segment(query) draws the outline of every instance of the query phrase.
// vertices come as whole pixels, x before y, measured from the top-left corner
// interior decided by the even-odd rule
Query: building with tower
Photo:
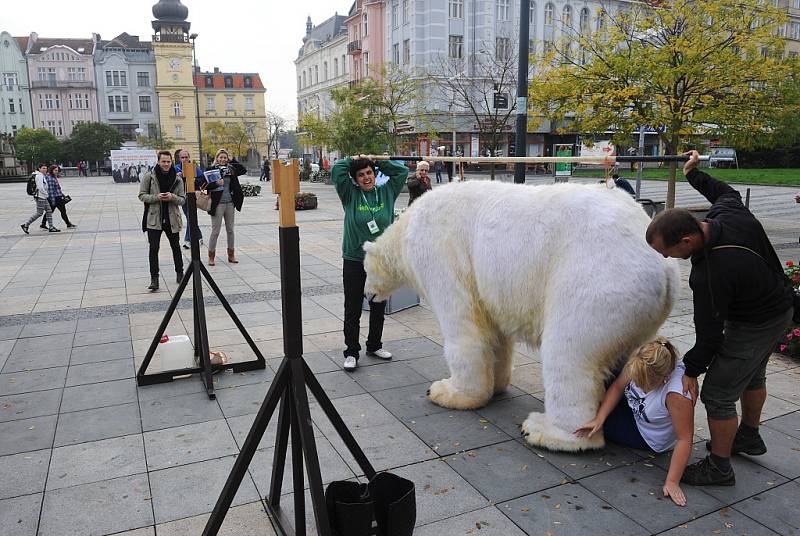
[[[200,154],[198,123],[197,96],[193,76],[193,46],[189,32],[191,24],[187,21],[188,9],[178,0],[161,0],[152,7],[153,17],[152,26],[155,32],[152,39],[152,49],[155,60],[156,78],[155,91],[157,95],[159,121],[162,134],[174,140],[176,147],[185,148],[195,157]]]

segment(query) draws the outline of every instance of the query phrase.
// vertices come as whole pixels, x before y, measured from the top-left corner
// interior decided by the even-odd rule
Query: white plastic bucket
[[[172,336],[164,335],[161,339],[158,349],[161,359],[162,371],[178,370],[185,368],[191,368],[195,366],[194,359],[194,352],[190,338],[186,335],[178,335]]]

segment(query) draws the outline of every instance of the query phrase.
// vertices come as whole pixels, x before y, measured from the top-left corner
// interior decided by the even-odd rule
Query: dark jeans
[[[634,415],[628,403],[627,398],[623,395],[619,402],[606,419],[603,426],[603,432],[606,439],[618,444],[642,450],[648,451],[652,450],[642,437],[637,425]]]
[[[158,277],[159,273],[159,263],[158,259],[162,230],[147,229],[149,248],[149,259],[150,273],[151,277]],[[183,273],[183,258],[180,246],[180,242],[179,233],[166,232],[166,235],[169,241],[172,251],[175,270],[177,272]]]
[[[190,229],[188,213],[188,203],[184,203],[182,206],[183,211],[186,218],[187,222],[184,239],[185,243],[190,241]],[[198,239],[202,240],[202,233],[199,227],[199,221],[197,225],[193,228],[197,233]]]
[[[68,217],[66,210],[66,205],[63,201],[63,199],[59,199],[55,206],[51,205],[51,207],[54,211],[57,207],[60,212],[62,219],[67,226],[72,225]],[[42,218],[41,227],[46,227],[46,215]]]
[[[362,262],[353,261],[344,259],[343,264],[344,310],[344,333],[346,348],[343,353],[345,357],[352,356],[358,359],[361,348],[359,341],[360,322],[366,277],[366,273]],[[386,302],[376,302],[369,300],[370,310],[369,330],[366,345],[367,351],[375,351],[383,347],[381,342]]]

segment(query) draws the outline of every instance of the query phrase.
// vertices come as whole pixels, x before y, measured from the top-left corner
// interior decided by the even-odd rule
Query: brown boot
[[[239,262],[235,257],[235,250],[231,248],[227,249],[228,258],[228,262],[230,263],[234,263],[234,264]]]
[[[215,266],[215,250],[208,250],[208,265],[211,266]]]

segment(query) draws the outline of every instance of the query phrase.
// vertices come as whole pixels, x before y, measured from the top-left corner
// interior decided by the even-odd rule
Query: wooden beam
[[[278,158],[272,161],[273,176],[272,185],[272,192],[279,195],[279,227],[296,227],[295,210],[295,194],[300,191],[299,178],[299,164],[297,159],[292,159],[290,164],[284,165]]]

